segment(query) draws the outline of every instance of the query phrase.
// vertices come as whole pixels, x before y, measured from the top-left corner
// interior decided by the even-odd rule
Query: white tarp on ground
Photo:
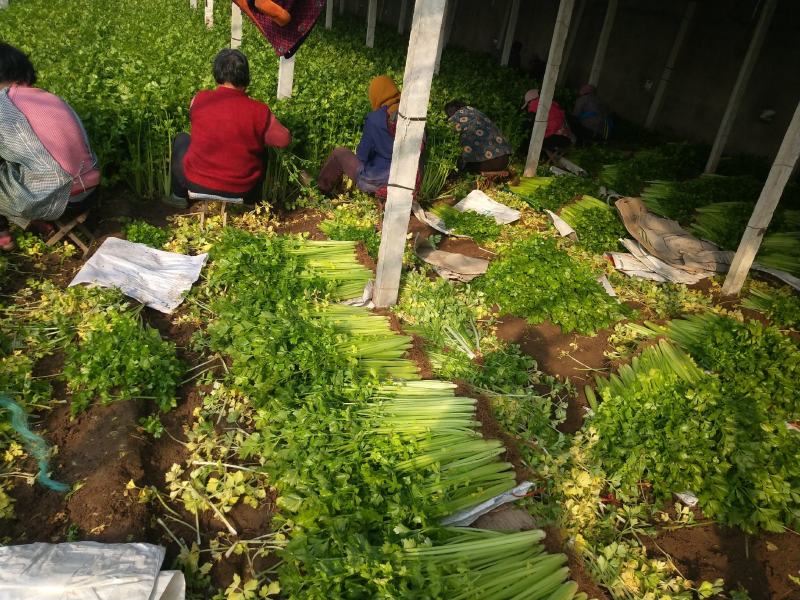
[[[157,250],[148,246],[116,238],[108,238],[84,265],[71,282],[70,286],[85,283],[120,289],[123,293],[158,311],[168,314],[172,312],[182,303],[184,296],[198,278],[207,258],[207,254],[191,256]]]
[[[92,542],[56,544],[37,543],[25,545],[0,547],[0,600],[185,600],[185,580],[181,571],[159,571],[166,551],[163,547],[141,543],[119,544],[104,544]]]
[[[520,212],[493,200],[483,192],[479,190],[474,190],[452,207],[462,212],[467,210],[493,217],[498,224],[507,224],[517,221],[520,217]],[[412,206],[413,213],[419,221],[428,225],[439,232],[455,237],[469,237],[461,235],[454,234],[452,230],[446,227],[443,219],[431,212],[426,211],[415,201]]]
[[[553,212],[545,208],[545,213],[549,216],[553,224],[557,230],[560,236],[569,238],[577,241],[578,237],[574,229],[560,217]]]
[[[520,218],[520,212],[516,210],[497,202],[480,190],[474,190],[452,207],[461,212],[470,211],[494,218],[497,224],[503,225],[512,223],[516,221]]]

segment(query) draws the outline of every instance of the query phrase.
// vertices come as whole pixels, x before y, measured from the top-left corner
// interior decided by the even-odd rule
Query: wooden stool
[[[84,258],[88,252],[91,245],[95,241],[95,237],[83,224],[89,216],[88,210],[66,222],[57,219],[55,223],[58,228],[56,232],[46,241],[46,246],[53,246],[66,237],[78,246],[81,250]],[[79,233],[85,239],[80,239]]]
[[[200,213],[200,225],[204,226],[206,217],[211,202],[220,202],[220,214],[223,226],[227,226],[227,214],[226,207],[228,203],[237,204],[243,204],[243,198],[231,198],[210,194],[195,192],[189,190],[188,195],[190,200],[201,201]]]

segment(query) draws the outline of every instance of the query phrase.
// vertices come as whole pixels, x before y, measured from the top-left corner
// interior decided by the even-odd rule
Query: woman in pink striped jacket
[[[90,147],[86,133],[79,118],[67,103],[55,95],[33,86],[36,81],[36,73],[28,57],[15,47],[0,42],[0,248],[7,251],[14,246],[8,230],[8,217],[23,221],[39,220],[51,221],[63,216],[79,213],[99,183],[100,177],[97,160]]]

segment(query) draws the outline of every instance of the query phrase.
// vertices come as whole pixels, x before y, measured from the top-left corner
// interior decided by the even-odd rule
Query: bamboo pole
[[[408,50],[388,187],[387,202],[383,221],[374,298],[375,304],[380,307],[390,306],[397,302],[406,238],[426,121],[437,48],[441,37],[445,6],[445,0],[416,0]]]
[[[326,13],[325,28],[329,30],[332,29],[333,22],[334,4],[333,5],[334,0],[327,0],[326,7]]]
[[[800,104],[799,102],[787,130],[738,248],[722,288],[723,295],[737,295],[740,291],[761,244],[765,232],[770,223],[785,186],[800,158]]]
[[[279,65],[279,71],[277,91],[277,100],[286,99],[291,97],[293,92],[293,84],[295,61],[295,55],[288,59],[280,56]]]
[[[512,0],[511,10],[503,45],[503,48],[501,56],[501,66],[508,66],[511,49],[514,41],[519,14],[520,4],[520,0]]]
[[[402,0],[399,11],[398,26],[398,35],[404,35],[407,18],[408,6],[408,0]]]
[[[745,90],[757,60],[777,4],[777,0],[766,0],[746,54],[740,69],[716,136],[705,168],[705,173],[715,173],[743,98]]]
[[[589,77],[588,83],[595,86],[598,84],[605,59],[607,48],[617,11],[618,5],[618,0],[609,0],[608,6],[595,53]]]
[[[242,12],[238,5],[232,3],[231,22],[231,36],[230,47],[233,49],[237,49],[241,47],[243,26],[242,19]]]
[[[535,176],[544,139],[549,113],[556,84],[575,0],[560,0],[559,9],[557,15],[541,91],[524,172],[524,177],[531,177]]]
[[[377,16],[377,0],[369,0],[367,16],[367,23],[366,46],[370,48],[374,48],[375,31]]]
[[[647,115],[644,125],[646,129],[652,129],[657,115],[660,109],[666,89],[671,79],[677,57],[683,44],[698,3],[694,0],[690,0],[688,4],[671,49],[663,72]]]
[[[214,0],[205,0],[204,20],[207,28],[213,28],[214,24]]]
[[[585,0],[579,0],[578,6],[574,16],[571,21],[570,30],[564,52],[562,56],[562,62],[557,81],[557,85],[561,84],[566,74],[568,64],[579,30],[581,24],[587,1]]]

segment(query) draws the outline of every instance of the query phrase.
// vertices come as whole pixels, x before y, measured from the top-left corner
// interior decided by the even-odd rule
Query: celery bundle
[[[518,185],[509,186],[509,190],[514,193],[521,196],[531,196],[540,188],[549,186],[552,182],[554,178],[553,176],[536,176],[531,178],[521,177]]]
[[[288,254],[303,258],[310,270],[298,273],[301,278],[308,278],[315,277],[337,282],[336,295],[342,299],[354,298],[361,295],[366,284],[372,277],[371,271],[359,263],[355,257],[355,242],[349,241],[313,241],[303,240],[295,247],[287,247]]]
[[[419,379],[418,368],[414,362],[403,357],[412,345],[412,338],[392,332],[387,317],[373,314],[364,308],[339,305],[327,305],[320,313],[323,319],[333,325],[336,331],[344,334],[343,339],[337,344],[339,351],[350,354],[356,358],[362,370],[397,379],[412,380]]]
[[[785,232],[781,233],[772,233],[764,237],[762,244],[756,259],[760,264],[785,271],[794,275],[800,277],[800,232]]]
[[[649,210],[658,214],[684,223],[688,222],[696,209],[715,203],[726,202],[746,203],[752,207],[757,199],[761,189],[761,182],[748,176],[725,176],[710,174],[705,174],[697,178],[686,181],[674,181],[656,180],[649,182],[641,194],[641,198]]]
[[[536,530],[513,533],[500,533],[486,530],[463,528],[449,528],[445,531],[453,536],[442,545],[409,547],[405,549],[406,561],[413,567],[417,567],[429,581],[438,583],[450,600],[558,600],[586,599],[586,595],[577,593],[578,586],[575,582],[567,581],[569,570],[566,566],[567,558],[564,554],[547,554],[540,542],[545,536],[544,532]]]
[[[427,481],[423,488],[426,494],[438,499],[444,515],[478,504],[515,487],[515,477],[512,464],[499,461],[497,457],[505,452],[504,446],[498,440],[486,440],[474,430],[480,425],[475,418],[475,399],[454,397],[454,384],[436,381],[419,381],[380,387],[370,403],[359,413],[372,423],[372,433],[406,441],[394,467],[401,473],[427,472]]]
[[[563,175],[554,177],[543,177],[525,178],[521,180],[519,185],[509,187],[510,191],[518,195],[533,208],[540,210],[547,210],[555,211],[577,196],[596,193],[598,187],[596,183],[589,178],[570,175]]]
[[[584,195],[580,200],[568,205],[562,210],[560,215],[576,232],[578,236],[578,244],[589,251],[599,254],[617,249],[619,243],[619,239],[625,237],[627,233],[615,210],[605,203],[589,195]]]
[[[800,297],[790,287],[776,288],[771,288],[762,283],[756,288],[756,282],[752,282],[750,291],[750,295],[742,301],[742,306],[746,308],[760,312],[768,316],[772,322],[779,327],[796,329],[800,328]]]

